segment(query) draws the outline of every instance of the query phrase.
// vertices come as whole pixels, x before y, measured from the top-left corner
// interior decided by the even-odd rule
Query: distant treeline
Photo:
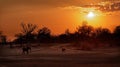
[[[99,28],[94,28],[93,26],[89,25],[85,22],[80,26],[79,25],[73,33],[71,33],[68,28],[67,30],[66,28],[65,32],[59,35],[53,35],[51,34],[51,30],[49,28],[45,27],[42,28],[37,31],[37,33],[34,33],[34,31],[37,27],[37,25],[32,24],[28,23],[30,24],[26,24],[22,23],[21,25],[22,29],[21,33],[16,34],[15,36],[16,38],[12,43],[20,44],[25,43],[77,43],[75,44],[85,42],[92,44],[101,44],[101,43],[105,44],[109,44],[109,46],[111,46],[115,45],[120,46],[120,25],[116,26],[114,30],[113,31],[112,33],[109,29],[105,28],[97,27]],[[1,41],[1,43],[3,42],[7,42],[5,40],[5,37],[3,37]],[[1,34],[0,34],[1,36],[3,35]]]

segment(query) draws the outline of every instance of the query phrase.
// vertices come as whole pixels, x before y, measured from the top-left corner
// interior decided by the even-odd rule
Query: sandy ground
[[[41,46],[37,47],[32,47],[32,49],[31,53],[24,55],[22,53],[21,48],[15,48],[11,49],[7,46],[5,46],[1,48],[0,49],[0,67],[106,67],[104,66],[109,67],[120,67],[120,58],[119,60],[120,54],[119,56],[120,52],[120,49],[115,47],[113,48],[107,48],[95,49],[91,51],[76,50],[73,48],[66,48],[66,51],[64,52],[62,52],[60,47],[62,47],[60,46],[65,44],[60,44],[60,45],[45,47]]]

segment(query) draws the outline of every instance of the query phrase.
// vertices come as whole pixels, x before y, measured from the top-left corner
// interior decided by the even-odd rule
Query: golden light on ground
[[[92,18],[96,15],[92,12],[89,12],[87,15],[88,18]]]

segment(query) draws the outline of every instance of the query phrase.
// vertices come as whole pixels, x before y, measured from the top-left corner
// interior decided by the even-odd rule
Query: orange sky
[[[87,21],[88,23],[89,24],[95,27],[106,27],[110,29],[113,29],[115,26],[120,25],[120,11],[104,12],[102,12],[98,10],[94,10],[94,8],[91,8],[79,7],[84,4],[88,4],[91,0],[89,1],[85,0],[86,3],[85,3],[82,1],[77,0],[73,1],[73,0],[68,1],[66,0],[61,0],[59,3],[59,0],[37,0],[31,1],[33,0],[28,1],[26,0],[24,3],[24,0],[17,0],[19,1],[14,0],[8,1],[10,0],[0,0],[0,30],[4,32],[8,37],[9,38],[13,38],[16,33],[19,33],[21,28],[20,25],[21,22],[27,23],[31,23],[35,24],[39,27],[38,29],[44,26],[45,26],[51,29],[53,35],[54,34],[58,34],[63,33],[66,29],[70,29],[71,32],[75,30],[78,25],[81,25],[82,21]],[[87,18],[87,16],[90,11],[91,11],[96,15],[92,18]],[[93,1],[92,3],[98,2],[101,0],[95,0],[95,2]],[[79,5],[80,3],[81,5]]]

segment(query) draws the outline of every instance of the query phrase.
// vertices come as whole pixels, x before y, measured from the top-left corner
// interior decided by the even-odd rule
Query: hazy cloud
[[[44,6],[42,7],[46,6],[53,7],[68,6],[72,6],[70,5],[75,6],[79,6],[92,3],[97,3],[101,1],[102,0],[0,0],[0,6],[7,6],[8,7],[12,5],[12,6],[19,5],[31,5]]]
[[[84,8],[91,7],[95,7],[95,6],[99,7],[99,10],[104,11],[115,11],[120,10],[120,6],[116,7],[116,5],[114,10],[114,8],[109,8],[111,7],[117,4],[119,3],[115,3],[111,5],[112,4],[109,5],[110,2],[111,1],[113,1],[113,0],[0,0],[0,11],[2,11],[2,9],[7,8],[16,7],[20,6],[24,7],[28,7],[35,8],[35,7],[40,8],[46,8],[61,7],[69,7],[73,6],[80,7],[86,7]],[[115,1],[118,2],[116,1],[120,1],[120,0],[114,0]],[[90,5],[93,4],[93,6]],[[105,4],[104,6],[102,5]],[[107,6],[109,6],[111,6],[109,7]]]

